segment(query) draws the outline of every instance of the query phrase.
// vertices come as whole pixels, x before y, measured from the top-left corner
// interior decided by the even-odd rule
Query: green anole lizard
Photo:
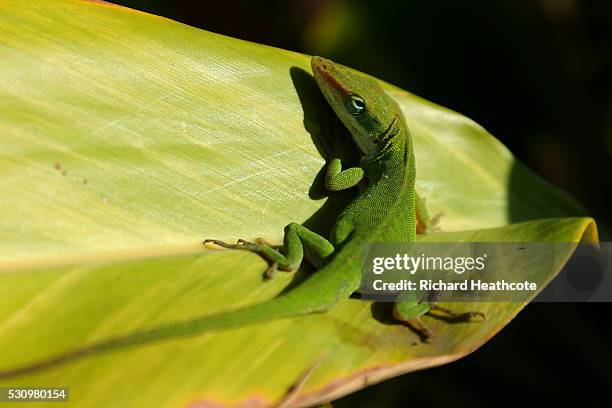
[[[387,95],[378,83],[329,60],[314,56],[311,63],[313,74],[320,89],[337,116],[348,129],[361,154],[360,166],[343,170],[341,160],[333,157],[328,164],[325,183],[328,190],[337,191],[363,185],[362,180],[366,181],[359,194],[341,213],[333,226],[329,240],[296,223],[285,226],[284,245],[280,248],[271,246],[260,240],[253,243],[241,240],[235,245],[216,240],[205,240],[227,248],[247,250],[259,254],[271,263],[266,275],[270,278],[276,270],[293,271],[298,269],[307,253],[309,262],[319,269],[312,277],[292,291],[269,302],[227,314],[223,324],[242,324],[254,321],[269,320],[326,311],[358,290],[361,282],[360,251],[364,243],[386,242],[404,243],[416,241],[416,233],[429,230],[431,225],[426,208],[415,189],[416,167],[411,135],[397,103]],[[400,301],[394,304],[393,315],[399,321],[407,323],[425,340],[430,340],[433,335],[419,318],[434,308],[457,320],[484,317],[482,313],[472,312],[457,314],[428,302]]]
[[[320,57],[312,57],[312,68],[316,82],[335,113],[348,129],[361,153],[360,166],[343,170],[340,158],[329,159],[326,177],[326,186],[331,192],[360,186],[361,192],[340,214],[332,230],[329,240],[296,223],[286,225],[283,249],[258,241],[254,243],[242,241],[234,245],[215,240],[205,240],[225,247],[253,251],[270,261],[269,276],[276,270],[293,271],[299,268],[306,252],[311,263],[318,268],[317,272],[291,291],[267,302],[224,313],[169,325],[93,344],[28,365],[0,372],[0,379],[52,366],[92,354],[127,346],[174,337],[198,334],[203,332],[327,311],[357,291],[361,282],[360,251],[363,243],[388,242],[404,243],[416,241],[417,228],[428,229],[429,222],[425,208],[415,191],[415,160],[411,135],[399,107],[374,80],[357,74],[342,66]],[[401,299],[394,304],[393,314],[396,319],[409,325],[425,340],[432,339],[432,333],[420,322],[420,317],[434,309],[458,320],[485,316],[478,312],[456,314],[427,302],[403,301]]]

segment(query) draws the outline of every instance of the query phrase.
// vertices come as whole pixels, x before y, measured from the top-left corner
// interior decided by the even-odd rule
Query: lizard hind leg
[[[441,231],[439,225],[440,218],[444,215],[440,213],[431,218],[427,207],[425,198],[424,198],[415,192],[415,208],[416,212],[417,232],[418,235]]]
[[[222,241],[210,239],[205,240],[203,244],[212,243],[225,248],[244,250],[251,252],[256,253],[268,261],[270,265],[265,274],[266,279],[272,278],[277,270],[288,272],[296,271],[300,266],[304,257],[305,251],[309,254],[309,259],[314,263],[319,264],[323,263],[326,258],[334,252],[334,247],[328,240],[297,223],[290,223],[285,227],[284,234],[284,241],[282,246],[269,245],[261,239],[251,242],[240,239],[236,244],[229,244]]]
[[[429,303],[404,300],[399,300],[394,304],[393,311],[393,315],[395,319],[402,322],[416,332],[422,342],[431,343],[435,337],[433,332],[422,322],[420,318],[431,310]]]

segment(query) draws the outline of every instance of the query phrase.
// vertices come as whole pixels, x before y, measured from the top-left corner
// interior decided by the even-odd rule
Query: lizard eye
[[[365,109],[365,101],[360,97],[356,95],[351,95],[346,104],[347,105],[347,109],[350,113],[354,115],[358,115],[364,111]]]

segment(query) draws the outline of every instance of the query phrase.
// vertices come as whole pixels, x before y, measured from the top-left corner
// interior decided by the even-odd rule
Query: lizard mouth
[[[311,63],[313,71],[315,74],[315,79],[320,79],[329,86],[333,87],[338,91],[344,93],[350,93],[350,89],[338,80],[337,76],[332,73],[333,66],[332,62],[323,58],[314,56]]]

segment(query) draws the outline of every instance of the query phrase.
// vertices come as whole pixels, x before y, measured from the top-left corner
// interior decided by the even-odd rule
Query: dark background
[[[161,15],[214,32],[310,54],[321,55],[369,73],[419,95],[460,112],[479,122],[506,144],[517,157],[549,181],[575,196],[597,220],[605,238],[610,239],[605,225],[611,225],[612,157],[612,0],[433,0],[378,1],[304,0],[226,0],[214,2],[156,0],[123,0],[116,3]],[[453,364],[396,378],[352,395],[334,403],[336,407],[393,407],[414,404],[421,407],[445,407],[566,403],[581,406],[610,405],[612,384],[612,336],[608,330],[612,309],[609,304],[532,304],[495,338],[471,356]]]

